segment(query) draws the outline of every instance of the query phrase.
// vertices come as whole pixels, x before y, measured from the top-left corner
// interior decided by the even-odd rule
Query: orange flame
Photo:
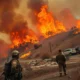
[[[31,54],[30,50],[28,53],[24,54],[20,57],[21,59],[26,58]]]
[[[41,11],[37,14],[36,15],[38,19],[37,28],[40,34],[41,35],[45,37],[43,38],[48,38],[49,37],[57,34],[62,32],[66,31],[66,30],[62,23],[55,19],[54,18],[52,15],[52,13],[48,12],[47,7],[47,5],[45,5],[41,7]],[[28,42],[35,43],[37,41],[39,41],[37,36],[36,35],[32,30],[28,28],[23,25],[20,26],[20,24],[18,29],[15,28],[11,33],[11,35],[12,47],[16,46],[20,46],[18,45],[24,43]]]
[[[22,30],[20,31],[14,31],[11,33],[12,45],[11,44],[12,47],[17,46],[21,45],[20,44],[28,42],[35,43],[35,41],[38,41],[38,37],[36,35],[32,30],[28,29],[29,30],[22,28]]]
[[[37,14],[36,14],[38,18],[38,22],[37,27],[40,33],[46,38],[50,37],[51,36],[59,33],[62,32],[66,31],[66,30],[62,23],[54,19],[51,13],[47,11],[47,5],[45,5],[41,7],[41,12]]]
[[[80,31],[80,20],[77,20],[77,27]]]
[[[76,30],[74,34],[76,34],[80,33],[80,20],[77,20],[76,23],[77,23]]]

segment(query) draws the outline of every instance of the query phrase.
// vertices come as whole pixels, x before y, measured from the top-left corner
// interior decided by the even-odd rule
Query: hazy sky
[[[2,33],[0,31],[0,40],[2,40],[8,44],[11,44],[10,38],[8,34]]]
[[[69,8],[74,16],[79,19],[80,19],[80,0],[48,0],[49,2],[49,8],[50,6],[51,10],[52,8],[54,13],[58,13],[59,12],[65,8]]]
[[[55,13],[53,14],[57,14],[65,8],[69,8],[74,16],[78,19],[80,19],[80,0],[48,0],[48,2],[49,9]],[[21,0],[21,2],[19,10],[16,12],[19,12],[25,15],[26,15],[29,10],[30,9],[27,9],[26,5],[27,7],[27,1],[29,0]],[[44,0],[46,1],[47,1],[47,0]],[[35,1],[36,0],[34,0],[34,1]]]

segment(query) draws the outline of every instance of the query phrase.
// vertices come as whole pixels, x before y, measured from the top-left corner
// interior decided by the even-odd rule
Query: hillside
[[[74,31],[71,31],[62,33],[59,34],[46,39],[40,43],[43,44],[41,45],[43,46],[37,49],[35,49],[33,50],[31,56],[30,54],[30,58],[39,58],[46,55],[49,56],[51,56],[57,54],[58,50],[60,49],[65,50],[63,49],[75,47],[79,45],[80,45],[80,33],[76,34],[74,34]]]

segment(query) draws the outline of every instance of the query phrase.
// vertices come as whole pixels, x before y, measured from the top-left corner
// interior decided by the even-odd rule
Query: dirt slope
[[[32,51],[31,58],[39,58],[45,55],[47,55],[51,56],[58,53],[56,52],[60,49],[65,50],[63,49],[70,48],[80,45],[80,34],[73,34],[73,31],[68,31],[70,32],[66,32],[59,34],[55,36],[50,37],[50,38],[46,39],[40,43],[43,44],[41,45],[43,46],[37,49],[35,49]]]

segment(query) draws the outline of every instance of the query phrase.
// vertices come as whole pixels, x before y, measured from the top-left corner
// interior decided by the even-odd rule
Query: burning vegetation
[[[62,23],[55,19],[54,18],[52,15],[52,13],[48,12],[48,8],[47,5],[43,5],[41,8],[41,11],[37,14],[36,15],[38,19],[37,18],[38,21],[37,26],[38,30],[42,36],[43,35],[46,39],[47,38],[51,36],[55,35],[62,32],[66,31],[66,30]]]
[[[76,20],[76,26],[75,26],[72,28],[74,32],[74,34],[79,34],[80,32],[80,20]]]
[[[23,23],[18,24],[20,25],[16,25],[18,26],[14,28],[10,34],[11,36],[12,46],[11,44],[12,47],[17,46],[17,47],[21,44],[29,42],[34,43],[35,43],[36,40],[37,42],[38,38],[35,33],[36,32],[34,32],[23,24]]]
[[[57,34],[63,32],[67,31],[66,30],[62,23],[57,20],[53,18],[52,14],[49,12],[48,13],[48,9],[47,5],[43,5],[41,8],[41,11],[38,13],[36,13],[35,17],[36,15],[38,22],[37,20],[37,25],[36,26],[38,31],[41,36],[44,36],[44,38],[48,38],[49,37]],[[10,34],[12,43],[12,47],[17,46],[23,43],[29,42],[34,43],[36,43],[36,40],[38,43],[39,39],[39,35],[38,37],[37,34],[32,30],[28,28],[26,23],[24,22],[20,22],[15,25],[14,26],[14,27],[11,32]]]
[[[30,57],[31,52],[29,50],[29,52],[24,54],[19,58],[23,59],[28,57],[29,55]]]
[[[80,32],[80,20],[77,20],[77,24],[78,32]]]

